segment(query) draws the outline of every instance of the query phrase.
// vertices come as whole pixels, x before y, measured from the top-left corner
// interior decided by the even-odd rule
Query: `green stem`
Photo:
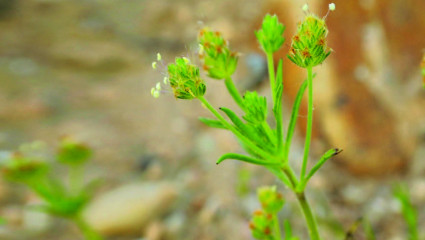
[[[288,127],[286,139],[285,143],[284,156],[284,161],[288,161],[289,154],[292,138],[295,130],[295,126],[297,121],[299,109],[301,104],[302,97],[304,94],[305,90],[307,87],[307,81],[305,80],[302,84],[299,89],[293,106],[290,122]]]
[[[286,165],[286,166],[282,168],[282,170],[288,178],[290,181],[293,187],[293,189],[295,192],[297,187],[299,183],[299,182],[295,174],[292,169],[289,165]]]
[[[274,214],[273,214],[274,230],[274,240],[281,240],[281,236],[279,220],[276,213]]]
[[[313,76],[312,71],[312,67],[308,67],[307,69],[308,73],[307,79],[308,95],[308,110],[307,121],[306,136],[305,140],[304,153],[300,178],[300,179],[304,179],[305,173],[306,173],[308,157],[309,153],[311,138],[312,131],[313,115],[313,87],[312,82]]]
[[[81,165],[71,165],[69,168],[69,180],[70,192],[73,194],[78,195],[83,183],[83,166]]]
[[[85,221],[81,216],[77,215],[73,220],[78,227],[82,232],[86,240],[101,240],[103,239],[101,235],[92,229]]]
[[[275,103],[275,96],[274,92],[275,88],[275,77],[274,64],[273,53],[267,53],[268,70],[269,74],[270,84],[272,92],[273,103]]]
[[[300,205],[306,221],[308,227],[310,238],[312,240],[321,240],[318,230],[316,221],[312,212],[309,204],[306,198],[304,191],[302,192],[296,193],[296,196]]]
[[[257,146],[244,136],[235,128],[223,118],[213,106],[202,96],[197,98],[204,104],[205,108],[206,107],[213,113],[218,120],[222,122],[222,124],[238,137],[245,144],[252,150],[256,152],[258,154],[265,159],[270,158],[268,159],[276,160],[276,157],[273,156],[263,150]]]
[[[225,84],[229,92],[235,101],[242,110],[245,110],[245,107],[244,100],[237,89],[233,82],[231,77],[230,76],[226,78],[225,79]]]

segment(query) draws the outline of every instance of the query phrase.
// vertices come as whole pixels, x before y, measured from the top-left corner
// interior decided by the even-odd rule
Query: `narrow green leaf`
[[[280,152],[283,146],[283,139],[282,118],[282,99],[283,87],[283,83],[282,79],[283,77],[282,73],[283,63],[282,58],[279,62],[276,74],[276,82],[275,89],[273,89],[274,99],[275,100],[273,108],[273,112],[275,117],[276,123],[276,134],[278,150]]]
[[[290,147],[293,135],[295,130],[295,126],[297,121],[299,110],[301,103],[302,98],[307,87],[307,80],[304,80],[304,81],[300,87],[294,102],[290,121],[288,128],[285,144],[285,159],[287,159],[289,154]],[[316,75],[314,72],[313,76],[313,80],[314,79]]]
[[[213,128],[226,129],[228,129],[218,120],[208,118],[200,117],[199,116],[199,120],[206,125]]]
[[[253,129],[248,126],[231,110],[223,107],[219,109],[222,110],[229,118],[237,128],[240,132],[248,138],[252,140],[257,143],[258,137],[253,130]]]
[[[369,220],[368,219],[364,219],[363,222],[363,226],[366,237],[367,240],[376,240],[376,237],[373,229]]]
[[[276,166],[280,164],[277,162],[272,162],[259,159],[250,157],[249,156],[233,153],[228,153],[221,156],[216,163],[217,164],[219,164],[225,160],[231,159],[246,162],[253,164],[265,166]]]
[[[306,177],[304,181],[305,185],[308,181],[320,168],[327,160],[342,152],[342,149],[335,148],[329,150],[324,154],[322,156]]]

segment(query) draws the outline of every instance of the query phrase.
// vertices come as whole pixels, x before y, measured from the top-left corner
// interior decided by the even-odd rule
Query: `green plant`
[[[32,154],[40,148],[40,142],[36,142],[21,146],[20,150],[11,154],[3,163],[2,168],[2,174],[5,179],[9,181],[25,185],[40,197],[43,201],[42,205],[35,207],[36,210],[42,211],[54,216],[68,219],[74,222],[80,229],[87,240],[100,240],[103,238],[91,228],[84,220],[81,216],[81,211],[91,199],[96,182],[93,181],[87,184],[83,183],[84,175],[83,171],[84,164],[88,161],[92,154],[92,150],[87,146],[68,137],[64,137],[62,140],[58,149],[54,156],[54,162],[49,162],[47,158],[42,154]],[[57,162],[67,167],[69,180],[67,185],[59,179],[52,176],[55,162]]]
[[[417,209],[413,206],[410,199],[410,195],[408,189],[405,185],[399,184],[394,187],[393,193],[396,198],[400,203],[403,216],[407,225],[408,231],[408,240],[419,240],[418,215]]]
[[[267,57],[272,100],[272,112],[275,122],[275,128],[271,127],[267,120],[268,114],[267,98],[256,93],[248,91],[242,96],[236,88],[232,78],[238,62],[239,55],[231,50],[228,43],[219,32],[214,32],[207,28],[203,29],[200,33],[198,39],[200,47],[199,52],[200,58],[203,62],[203,68],[209,77],[218,80],[224,80],[227,89],[234,100],[244,113],[241,117],[228,108],[222,107],[216,110],[205,97],[206,87],[205,82],[201,77],[199,67],[186,58],[176,58],[174,63],[168,64],[168,76],[164,80],[164,85],[170,86],[176,98],[183,99],[198,99],[216,118],[199,118],[202,122],[211,127],[228,130],[236,136],[247,155],[236,153],[226,153],[218,159],[217,164],[229,159],[232,159],[263,166],[271,172],[295,193],[305,218],[311,240],[316,240],[320,239],[318,228],[313,212],[306,198],[305,188],[311,178],[327,160],[341,152],[341,149],[332,149],[326,152],[308,172],[308,161],[313,119],[313,68],[323,62],[330,55],[331,50],[327,45],[326,37],[328,33],[324,18],[320,18],[308,11],[308,5],[302,7],[306,13],[304,20],[298,25],[297,33],[292,39],[291,48],[287,57],[294,63],[307,71],[307,78],[301,85],[295,100],[288,128],[284,137],[282,114],[282,94],[283,90],[282,59],[275,70],[274,53],[280,49],[285,40],[283,36],[285,28],[278,20],[277,16],[266,15],[263,21],[261,29],[255,33],[262,49]],[[289,154],[302,97],[308,88],[308,105],[307,128],[301,172],[297,176],[289,160]],[[281,239],[278,220],[276,216],[276,209],[271,213],[263,209],[255,214],[252,222],[255,226],[252,234],[259,239]],[[150,91],[155,98],[159,97],[163,85],[159,83]],[[335,10],[335,4],[329,4],[329,11]],[[156,61],[151,65],[156,69]],[[266,191],[276,192],[275,188]],[[161,61],[159,53],[156,60]],[[292,236],[286,239],[294,239]],[[261,229],[262,233],[257,230]]]

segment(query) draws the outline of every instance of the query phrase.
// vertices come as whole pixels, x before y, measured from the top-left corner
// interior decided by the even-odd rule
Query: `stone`
[[[108,236],[110,235],[140,233],[151,222],[170,210],[177,195],[177,189],[175,185],[167,182],[151,183],[136,184],[132,183],[127,185],[121,186],[102,195],[90,203],[83,213],[83,215],[89,225],[102,234]]]

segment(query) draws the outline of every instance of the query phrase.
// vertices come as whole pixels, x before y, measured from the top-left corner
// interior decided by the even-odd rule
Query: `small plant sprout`
[[[80,229],[87,240],[101,240],[102,237],[88,226],[81,215],[83,209],[91,199],[93,190],[96,182],[91,182],[87,184],[83,183],[84,176],[83,167],[92,155],[91,149],[87,146],[69,137],[64,137],[54,157],[54,161],[50,161],[45,157],[35,157],[24,152],[15,152],[3,163],[2,170],[3,177],[8,181],[19,183],[26,186],[36,194],[43,200],[43,204],[35,208],[38,210],[43,211],[53,216],[69,219],[75,223]],[[66,185],[61,179],[54,178],[51,173],[56,162],[65,165],[68,169],[68,174],[69,180]]]
[[[196,99],[212,113],[215,118],[207,118],[201,117],[200,121],[211,127],[222,129],[232,132],[239,141],[246,154],[234,153],[225,153],[216,161],[217,165],[227,160],[236,160],[261,166],[267,169],[294,193],[300,205],[311,240],[321,240],[314,214],[305,196],[305,190],[308,183],[326,161],[342,151],[339,149],[333,148],[325,153],[312,167],[308,168],[309,153],[311,138],[313,114],[313,67],[322,64],[331,52],[326,39],[328,31],[324,18],[320,18],[310,13],[306,3],[302,9],[307,13],[304,19],[298,26],[297,33],[292,39],[291,47],[287,56],[293,63],[306,70],[307,78],[301,85],[295,100],[290,120],[285,134],[282,116],[283,70],[282,59],[275,66],[274,55],[283,45],[285,40],[284,35],[285,27],[278,19],[276,15],[266,15],[259,30],[255,32],[258,41],[267,58],[272,101],[272,114],[269,114],[266,97],[260,95],[254,91],[246,91],[242,96],[234,84],[232,78],[238,63],[239,54],[229,48],[228,41],[218,32],[205,28],[198,35],[199,49],[199,57],[203,64],[203,69],[211,79],[223,80],[229,93],[242,112],[240,116],[230,109],[225,107],[216,108],[205,98],[206,85],[200,74],[199,68],[187,58],[176,58],[174,63],[168,65],[168,81],[177,99]],[[263,208],[255,212],[250,225],[253,236],[258,239],[282,240],[277,214],[284,205],[284,200],[275,187],[259,188],[258,195]],[[307,129],[300,173],[295,172],[290,163],[289,158],[290,147],[297,120],[300,106],[304,93],[308,88],[308,102]],[[292,236],[289,223],[285,223],[286,239],[294,240],[298,238]],[[272,127],[269,123],[268,116],[272,116],[275,123]],[[160,90],[154,87],[151,92],[154,96]],[[335,4],[329,4],[329,11],[335,10]]]

